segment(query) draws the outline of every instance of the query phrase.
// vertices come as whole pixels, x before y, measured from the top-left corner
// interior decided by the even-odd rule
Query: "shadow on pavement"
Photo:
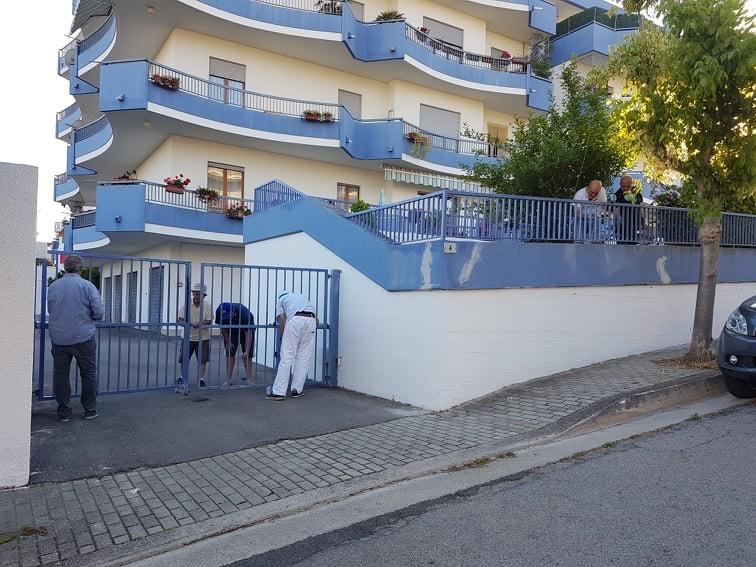
[[[266,401],[262,388],[237,388],[225,390],[194,391],[187,396],[178,395],[171,391],[148,392],[98,397],[100,417],[92,421],[85,421],[78,400],[73,400],[74,416],[69,423],[57,423],[55,401],[35,402],[32,411],[31,483],[54,482],[101,476],[142,467],[153,467],[209,457],[288,439],[307,437],[383,422],[423,412],[410,407],[338,389],[309,388],[301,398],[277,402]]]

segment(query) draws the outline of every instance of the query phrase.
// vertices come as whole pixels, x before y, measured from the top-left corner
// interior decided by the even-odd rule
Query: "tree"
[[[609,57],[608,72],[624,75],[628,83],[628,99],[619,103],[617,117],[624,128],[635,136],[644,155],[655,160],[663,167],[680,172],[684,182],[683,197],[698,224],[701,247],[700,270],[693,329],[688,357],[697,360],[710,358],[722,212],[729,209],[752,210],[756,199],[756,111],[754,107],[756,91],[756,40],[753,17],[747,15],[743,0],[636,0],[624,3],[627,9],[653,9],[662,19],[664,27],[646,26],[638,33],[627,38]]]
[[[468,177],[500,193],[560,198],[572,198],[576,191],[595,178],[608,184],[629,162],[632,156],[632,144],[622,137],[612,118],[608,105],[605,85],[596,84],[579,73],[575,60],[564,67],[560,80],[566,97],[560,108],[553,107],[544,114],[517,120],[512,139],[503,143],[505,158],[492,164],[479,161],[468,169]]]

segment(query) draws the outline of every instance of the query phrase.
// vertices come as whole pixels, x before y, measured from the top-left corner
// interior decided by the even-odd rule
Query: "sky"
[[[0,108],[5,109],[3,120],[4,135],[0,137],[0,162],[22,163],[39,167],[39,183],[36,212],[38,240],[49,241],[54,237],[54,223],[65,218],[66,209],[53,200],[53,176],[65,171],[66,143],[55,138],[55,113],[72,104],[73,98],[68,93],[68,81],[57,75],[57,51],[69,42],[66,34],[71,22],[71,2],[67,0],[46,0],[34,4],[34,28],[27,26],[30,12],[28,2],[3,2],[0,8],[0,19],[11,24],[5,25],[0,40],[7,65],[6,76],[13,87],[0,89]],[[748,0],[747,5],[752,14],[756,10],[756,0]]]
[[[0,162],[22,163],[39,167],[39,182],[36,211],[38,240],[49,241],[54,237],[54,223],[64,217],[65,209],[53,200],[53,176],[66,170],[66,143],[55,138],[55,113],[71,104],[74,99],[68,93],[68,81],[57,75],[57,53],[69,40],[66,36],[71,20],[71,0],[46,0],[37,3],[19,2],[2,2],[0,18],[5,24],[0,39],[6,67],[4,88],[0,89],[0,108],[4,109],[3,134],[0,138]],[[28,25],[31,14],[34,18],[33,28]]]

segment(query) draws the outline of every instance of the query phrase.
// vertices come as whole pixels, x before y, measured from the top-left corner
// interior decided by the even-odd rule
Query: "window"
[[[424,16],[423,21],[423,27],[429,29],[429,35],[433,38],[441,41],[449,45],[462,49],[463,45],[464,31],[461,29],[439,21]]]
[[[208,188],[216,190],[221,195],[236,198],[244,198],[244,168],[209,162],[208,165]]]
[[[489,143],[488,150],[488,155],[491,157],[499,157],[502,151],[501,147],[508,138],[508,130],[507,126],[488,123],[488,139]]]
[[[338,183],[337,188],[337,200],[344,201],[349,203],[353,203],[358,201],[360,197],[360,188],[359,186],[341,183]]]
[[[362,119],[362,95],[339,89],[338,94],[338,104],[346,109],[353,118],[358,119]]]
[[[427,105],[420,104],[420,128],[434,134],[430,136],[430,145],[435,148],[438,148],[456,152],[460,130],[461,117],[459,113]]]
[[[364,21],[364,4],[362,3],[352,0],[349,2],[349,6],[352,12],[356,19],[360,21]]]
[[[246,69],[244,65],[210,57],[209,64],[209,80],[211,84],[208,91],[208,96],[212,99],[238,106],[244,106],[244,94]]]

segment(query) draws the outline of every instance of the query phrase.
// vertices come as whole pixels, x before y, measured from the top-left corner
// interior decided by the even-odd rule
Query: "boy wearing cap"
[[[278,295],[275,311],[278,322],[280,335],[282,336],[279,365],[274,384],[269,389],[266,395],[267,400],[280,401],[285,400],[289,382],[289,376],[292,375],[291,394],[293,398],[302,396],[304,384],[314,357],[316,328],[319,323],[316,314],[316,309],[307,297],[301,294],[285,291]]]
[[[200,387],[206,387],[205,380],[210,351],[210,331],[208,325],[212,324],[212,311],[208,302],[203,298],[207,296],[204,287],[196,283],[192,288],[191,323],[188,360],[194,354],[200,365]],[[178,359],[179,371],[177,392],[188,393],[183,382],[183,342]],[[186,306],[181,306],[178,313],[178,322],[183,324],[186,320]],[[200,321],[204,327],[200,338]]]
[[[227,380],[224,385],[232,385],[236,360],[237,351],[241,346],[242,358],[245,369],[245,373],[248,383],[252,385],[254,377],[252,361],[254,346],[254,316],[246,306],[240,303],[224,302],[217,307],[215,314],[215,323],[220,325],[226,351],[227,365]]]

